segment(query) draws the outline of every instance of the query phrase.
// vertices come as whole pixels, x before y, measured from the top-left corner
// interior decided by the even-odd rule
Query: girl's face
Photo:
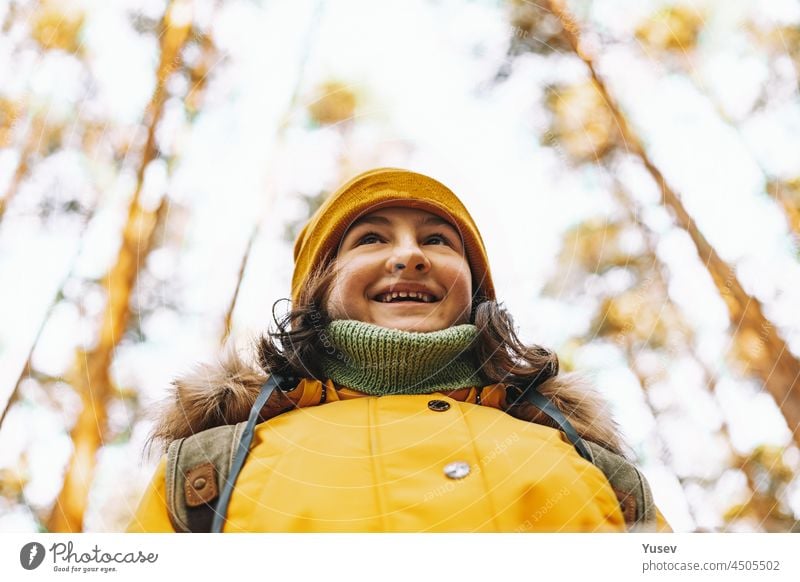
[[[472,292],[471,274],[459,233],[453,225],[438,216],[423,210],[401,207],[391,207],[380,209],[361,217],[348,230],[342,240],[334,264],[338,271],[327,300],[327,308],[331,319],[351,319],[406,331],[424,332],[441,330],[454,325],[469,322]]]

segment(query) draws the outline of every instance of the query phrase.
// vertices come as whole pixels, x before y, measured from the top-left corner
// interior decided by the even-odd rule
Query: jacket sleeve
[[[166,486],[165,478],[166,472],[166,457],[163,457],[160,462],[152,479],[146,490],[132,519],[126,531],[130,533],[171,533],[175,532],[170,520],[167,507]]]

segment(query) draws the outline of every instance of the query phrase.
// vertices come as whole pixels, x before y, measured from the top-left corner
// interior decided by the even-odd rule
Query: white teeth
[[[376,300],[388,303],[399,297],[409,297],[418,299],[424,302],[431,302],[435,301],[435,297],[426,293],[401,291],[402,292],[395,292],[387,293],[377,296]]]

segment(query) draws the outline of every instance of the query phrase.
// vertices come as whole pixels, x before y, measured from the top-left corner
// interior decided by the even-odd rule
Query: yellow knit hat
[[[473,279],[473,289],[484,299],[495,300],[495,294],[490,272],[486,250],[478,229],[469,213],[454,193],[441,183],[427,176],[402,169],[388,168],[379,168],[358,175],[343,185],[328,198],[309,220],[298,235],[294,247],[294,257],[295,265],[292,282],[292,301],[297,305],[300,291],[311,273],[320,262],[332,259],[342,238],[352,223],[362,215],[386,206],[403,206],[427,210],[453,223],[460,232]]]

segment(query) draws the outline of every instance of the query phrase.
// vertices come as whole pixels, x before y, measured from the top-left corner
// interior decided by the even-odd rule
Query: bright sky
[[[477,221],[487,244],[496,287],[526,340],[555,347],[587,327],[590,305],[540,298],[540,289],[553,272],[564,229],[589,216],[606,213],[610,203],[601,181],[563,166],[555,152],[539,145],[534,130],[543,126],[536,104],[545,82],[584,76],[582,67],[559,67],[533,55],[518,59],[509,80],[487,89],[504,58],[510,30],[502,3],[410,0],[377,3],[351,0],[325,4],[320,14],[313,1],[259,3],[227,0],[213,19],[215,37],[226,60],[215,69],[203,112],[189,129],[179,108],[169,106],[161,129],[164,142],[182,157],[170,176],[164,166],[149,168],[145,196],[154,205],[165,190],[177,205],[191,207],[178,255],[167,247],[148,259],[148,268],[172,291],[186,318],[162,308],[144,323],[147,343],[120,346],[112,370],[119,385],[138,387],[146,402],[163,397],[171,379],[196,362],[215,357],[222,316],[233,291],[242,253],[258,217],[262,222],[235,314],[235,335],[240,344],[270,323],[272,301],[289,295],[291,248],[283,239],[283,225],[303,213],[295,193],[313,194],[343,182],[338,159],[343,150],[353,172],[381,165],[400,165],[434,176],[458,193]],[[740,122],[769,74],[767,57],[745,36],[744,21],[755,16],[775,22],[800,22],[799,3],[789,0],[760,4],[720,1],[691,3],[708,17],[708,31],[691,63],[658,63],[630,41],[603,51],[598,62],[616,97],[642,134],[655,161],[678,191],[706,237],[736,269],[747,290],[760,298],[796,354],[800,352],[800,269],[783,214],[764,194],[764,176],[800,176],[800,110],[796,93],[773,110]],[[134,176],[122,172],[86,189],[89,199],[98,194],[102,205],[82,239],[78,224],[43,229],[11,208],[0,229],[0,404],[6,401],[56,292],[67,275],[100,276],[114,260]],[[156,44],[132,29],[123,8],[159,17],[163,1],[113,3],[85,0],[89,16],[83,39],[89,53],[90,73],[75,58],[55,54],[42,58],[29,47],[14,55],[14,38],[0,38],[0,84],[5,92],[28,96],[50,116],[70,119],[75,109],[97,111],[121,124],[136,125],[152,91]],[[660,237],[659,254],[674,275],[670,293],[694,324],[709,361],[718,366],[727,341],[725,308],[683,233],[673,231],[657,205],[652,182],[635,164],[624,168],[623,177]],[[678,530],[692,527],[674,477],[655,460],[652,420],[641,399],[641,391],[615,348],[593,345],[579,352],[578,360],[612,402],[627,436],[641,454],[662,510]],[[34,506],[51,500],[70,446],[63,422],[74,404],[65,390],[62,416],[34,403],[46,401],[31,382],[25,393],[34,405],[16,408],[0,432],[0,467],[10,465],[27,449],[33,478],[25,494]],[[728,380],[719,390],[741,451],[763,442],[785,444],[788,432],[770,399]],[[330,78],[349,84],[360,98],[359,125],[345,140],[333,129],[312,130],[302,122],[302,108],[318,84]],[[664,399],[710,411],[671,427],[687,436],[673,444],[689,466],[715,462],[691,444],[713,428],[716,406],[678,388],[698,383],[696,365],[677,364]],[[53,312],[35,353],[35,365],[55,376],[67,371],[76,343],[92,334],[74,308],[62,307]],[[106,528],[98,508],[112,504],[114,484],[126,470],[136,487],[149,479],[151,464],[133,471],[147,426],[141,424],[129,444],[104,449],[90,520],[93,530]],[[624,39],[657,2],[608,0],[591,4],[591,25]],[[95,181],[92,160],[68,158],[52,164],[52,177],[70,171],[70,184]],[[4,192],[16,162],[16,152],[0,149],[0,192]],[[0,529],[27,529],[31,522],[22,514],[0,519]],[[90,288],[84,291],[86,309],[102,310],[102,294]],[[289,130],[280,130],[298,82],[301,105],[291,114]],[[742,486],[733,479],[719,483],[721,498],[730,500]],[[44,177],[30,185],[30,197],[55,186]],[[129,416],[122,408],[115,419],[124,426]],[[740,124],[736,128],[720,117],[720,110]]]

